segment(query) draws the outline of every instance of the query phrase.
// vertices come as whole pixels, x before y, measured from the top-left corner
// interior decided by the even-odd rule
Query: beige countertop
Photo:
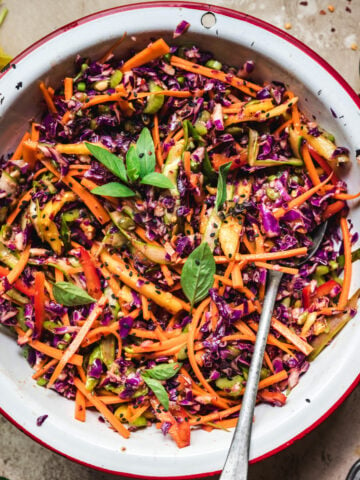
[[[288,32],[307,44],[327,60],[351,85],[356,91],[360,91],[359,63],[360,45],[360,0],[310,0],[306,1],[292,0],[220,0],[207,3],[229,7],[261,18],[281,28],[288,27]],[[266,460],[250,467],[249,480],[344,480],[351,465],[360,455],[360,391],[358,387],[336,412],[314,431],[285,450]],[[10,11],[0,31],[0,46],[10,54],[15,55],[32,43],[60,26],[92,12],[131,2],[116,0],[64,0],[60,2],[53,0],[3,0]],[[108,480],[118,478],[80,466],[45,449],[24,435],[0,416],[0,475],[13,480]]]

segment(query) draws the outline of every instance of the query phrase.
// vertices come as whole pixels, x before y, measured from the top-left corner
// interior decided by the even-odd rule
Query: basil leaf
[[[96,300],[89,295],[86,291],[70,282],[63,282],[57,282],[53,287],[53,294],[56,302],[62,305],[67,306],[73,306],[84,305],[96,302]]]
[[[144,176],[140,183],[154,186],[159,188],[170,189],[174,188],[175,186],[171,180],[169,178],[162,174],[157,172],[153,172]]]
[[[169,399],[168,394],[166,390],[159,380],[155,379],[149,377],[142,373],[142,377],[147,386],[151,389],[159,401],[163,406],[166,410],[170,409],[169,408]]]
[[[213,277],[216,270],[216,266],[214,258],[208,243],[203,242],[189,255],[183,267],[181,275],[181,283],[182,289],[192,306],[196,303],[204,299],[207,295],[209,290],[212,286],[214,281]]]
[[[111,182],[101,186],[96,187],[90,192],[97,195],[105,196],[116,197],[130,197],[135,195],[135,193],[125,185],[115,182]]]
[[[108,151],[107,149],[85,142],[86,146],[92,155],[109,170],[116,176],[122,180],[123,182],[127,182],[127,176],[125,166],[123,160],[119,157]]]
[[[155,156],[155,149],[152,137],[149,129],[145,127],[141,132],[136,144],[136,152],[139,159],[139,173],[141,178],[150,173],[154,172],[155,168],[156,161]]]
[[[171,378],[177,374],[182,365],[181,363],[169,363],[165,364],[159,364],[154,367],[150,369],[145,370],[146,375],[149,376],[154,379],[161,380],[166,380]]]
[[[140,161],[137,155],[136,149],[135,145],[131,145],[126,155],[126,162],[127,174],[128,176],[131,181],[135,181],[139,178],[140,172]]]
[[[215,202],[215,206],[217,213],[221,207],[226,200],[226,181],[228,172],[231,166],[232,162],[228,162],[220,167],[219,170],[218,182],[217,187],[217,193]]]
[[[212,184],[216,182],[217,176],[216,172],[211,163],[206,149],[205,147],[205,152],[204,159],[202,163],[203,171],[205,179],[207,182]]]

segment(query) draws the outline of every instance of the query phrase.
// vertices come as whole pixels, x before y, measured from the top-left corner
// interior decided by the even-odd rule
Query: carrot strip
[[[343,217],[340,220],[340,225],[343,237],[344,251],[345,264],[344,265],[344,277],[343,281],[342,290],[341,290],[337,307],[340,309],[344,309],[346,307],[348,300],[351,285],[352,271],[352,265],[351,242],[351,237],[348,225],[347,219]]]
[[[190,153],[189,151],[185,151],[183,155],[184,169],[186,174],[189,179],[191,174],[190,157]]]
[[[219,398],[217,394],[206,380],[204,377],[197,364],[194,351],[194,339],[197,326],[202,314],[209,305],[210,299],[208,298],[201,302],[195,311],[193,316],[192,321],[189,326],[189,332],[188,336],[187,343],[188,356],[190,364],[196,376],[205,389],[206,390],[217,399],[218,403],[224,408],[228,406],[227,402]]]
[[[167,54],[170,52],[170,48],[162,38],[160,38],[154,42],[125,62],[123,66],[121,67],[121,71],[125,72],[133,69],[149,62],[159,57]]]
[[[279,333],[285,338],[293,344],[299,350],[307,356],[312,352],[313,348],[304,340],[291,330],[285,325],[277,319],[273,317],[271,321],[271,327]]]
[[[49,361],[32,375],[32,379],[36,380],[42,376],[48,371],[55,365],[59,362],[58,361],[57,359],[53,359]]]
[[[285,213],[294,208],[299,207],[320,190],[323,186],[327,184],[331,178],[331,175],[324,180],[324,181],[317,185],[295,198],[289,202],[286,208],[282,207],[274,211],[273,214],[277,219],[279,219],[286,214]]]
[[[80,378],[83,383],[86,383],[86,374],[83,367],[82,366],[78,366],[76,367]]]
[[[30,254],[30,250],[31,246],[30,243],[21,254],[16,265],[15,266],[9,273],[6,278],[9,283],[10,284],[14,284],[18,279],[27,265]]]
[[[245,246],[249,252],[249,253],[254,254],[255,254],[255,246],[254,242],[250,242],[246,234],[244,234],[242,240]]]
[[[255,224],[252,225],[253,228],[255,240],[255,252],[258,253],[263,253],[264,251],[264,239],[260,231],[259,227]]]
[[[309,147],[309,151],[312,157],[324,171],[328,176],[332,173],[331,182],[332,184],[336,185],[340,180],[337,176],[332,168],[326,160],[322,157],[310,146]]]
[[[73,78],[69,77],[65,77],[64,82],[64,97],[65,101],[69,101],[73,95]]]
[[[132,409],[130,410],[134,413],[132,415],[127,418],[129,419],[127,419],[129,423],[132,423],[144,413],[149,407],[149,406],[146,402],[145,405],[142,406],[137,408],[136,410]]]
[[[84,396],[108,421],[117,432],[121,434],[125,438],[129,438],[130,433],[123,425],[120,421],[105,405],[97,396],[88,391],[83,383],[79,378],[74,378],[74,383],[77,389],[81,391]]]
[[[102,225],[110,221],[110,217],[97,198],[85,189],[70,175],[66,175],[61,177],[60,173],[53,167],[50,161],[41,158],[41,162],[47,167],[47,169],[57,177],[74,192],[78,196],[94,215],[97,219]]]
[[[47,105],[50,112],[54,114],[58,114],[57,109],[54,104],[53,100],[49,92],[44,83],[45,82],[40,82],[39,87],[43,95],[45,101]]]
[[[85,109],[101,104],[109,102],[116,102],[122,99],[125,95],[125,91],[118,91],[118,92],[110,94],[99,94],[94,96],[90,98],[82,105],[81,109]]]
[[[29,345],[36,350],[41,352],[57,360],[61,360],[64,354],[64,352],[48,345],[37,340],[29,341]],[[67,362],[76,365],[81,366],[83,362],[83,358],[82,355],[74,354],[70,358]]]
[[[75,401],[75,409],[74,418],[79,421],[84,422],[86,421],[86,410],[85,397],[82,392],[78,389],[76,392]]]
[[[95,320],[101,315],[102,311],[108,300],[106,296],[102,296],[93,309],[84,324],[81,328],[76,336],[72,341],[65,351],[51,377],[47,385],[47,388],[51,388],[51,387],[59,376],[73,354],[75,354],[84,339],[91,328]]]
[[[238,412],[241,408],[241,404],[225,409],[224,410],[215,412],[204,416],[195,416],[189,420],[190,425],[197,425],[206,424],[206,423],[224,419],[225,418],[233,414]]]
[[[188,334],[184,333],[176,337],[170,339],[166,339],[161,342],[149,342],[143,346],[133,346],[131,350],[135,353],[142,353],[158,351],[167,349],[171,347],[177,346],[186,342]]]
[[[98,395],[96,398],[104,404],[107,405],[114,405],[118,404],[127,403],[129,402],[129,399],[121,399],[119,396],[110,394],[109,396],[108,392],[106,395],[104,392],[104,395]],[[86,408],[93,407],[94,405],[90,401],[86,399],[85,402]],[[84,380],[83,383],[85,383]]]
[[[72,114],[69,110],[65,112],[61,119],[61,123],[62,125],[66,125],[72,117]]]
[[[214,70],[213,69],[196,64],[173,55],[171,58],[171,65],[182,69],[188,71],[202,75],[206,77],[216,79],[233,86],[249,96],[256,97],[256,92],[262,89],[261,87],[248,81],[230,74],[226,74],[225,72]]]
[[[275,346],[284,351],[290,355],[293,356],[293,354],[290,349],[294,349],[298,350],[297,346],[287,344],[280,341],[273,335],[269,332],[267,339],[267,344]],[[258,325],[255,321],[250,321],[248,322],[251,328],[256,332],[258,331]]]
[[[318,185],[322,182],[321,181],[314,165],[311,157],[307,143],[305,143],[302,147],[301,152],[302,150],[302,156],[306,167],[310,178],[313,184],[314,185]]]
[[[300,117],[298,108],[296,103],[294,103],[291,108],[292,108],[292,122],[295,130],[299,135],[300,131]],[[292,99],[295,97],[293,93],[294,92],[288,91],[286,93],[289,98]]]
[[[34,288],[30,287],[28,287],[21,279],[17,279],[13,284],[14,287],[22,293],[23,293],[27,296],[30,297],[34,295]],[[9,274],[10,270],[6,267],[0,266],[0,277],[5,277]]]
[[[272,373],[275,373],[274,367],[271,361],[269,354],[265,351],[264,354],[264,358],[265,362],[269,369]]]
[[[31,135],[30,137],[31,141],[36,142],[40,141],[39,140],[40,132],[38,126],[39,128],[39,124],[32,122],[31,129]]]
[[[25,132],[19,143],[14,152],[10,160],[12,161],[15,160],[20,160],[22,157],[23,145],[29,138],[30,140],[30,136],[29,132]]]
[[[273,133],[274,136],[277,137],[281,134],[280,133],[293,123],[293,118],[291,118],[280,125]]]
[[[288,378],[288,373],[284,370],[281,371],[264,379],[259,382],[258,386],[258,390],[261,390],[285,380]],[[245,387],[242,391],[242,395],[245,391]]]
[[[335,202],[328,205],[323,213],[322,218],[323,222],[324,221],[330,218],[341,211],[346,205],[345,201],[339,200],[335,201]]]
[[[276,271],[280,271],[287,274],[293,275],[297,275],[299,271],[299,269],[287,267],[284,267],[280,265],[275,265],[264,262],[260,262],[258,261],[254,264],[258,267]]]
[[[102,294],[101,282],[92,258],[90,254],[84,247],[80,246],[80,256],[79,260],[84,272],[86,282],[87,290],[90,296],[98,300],[101,298]]]
[[[173,286],[174,285],[174,281],[172,277],[172,275],[167,265],[163,264],[160,267],[163,274],[166,282],[169,286]]]
[[[136,100],[148,97],[149,96],[155,96],[159,95],[172,97],[183,98],[187,98],[197,96],[197,97],[202,95],[203,91],[202,90],[198,90],[194,92],[182,90],[160,90],[162,91],[144,92],[140,92],[135,94],[131,94],[128,98],[128,100]]]
[[[343,200],[347,201],[348,200],[352,200],[356,199],[360,197],[360,192],[356,194],[341,193],[337,194],[335,194],[333,198],[337,199],[338,200]]]
[[[275,252],[266,252],[258,254],[236,254],[235,261],[240,261],[244,260],[248,262],[267,261],[276,260],[293,257],[294,256],[302,256],[306,255],[307,251],[307,247],[300,247],[294,249]],[[228,258],[224,256],[213,256],[217,264],[224,264],[229,262]],[[181,263],[185,263],[183,261],[187,259],[181,259]]]
[[[163,161],[161,149],[161,145],[159,129],[159,123],[158,114],[154,114],[154,125],[152,131],[152,135],[154,143],[156,159],[157,162],[159,167],[162,168],[163,164]]]

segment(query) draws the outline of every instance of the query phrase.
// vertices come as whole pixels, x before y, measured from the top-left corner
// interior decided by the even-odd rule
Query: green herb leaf
[[[175,186],[171,180],[163,174],[156,172],[146,174],[141,181],[142,184],[145,184],[154,186],[159,188],[170,189],[174,188]]]
[[[163,406],[166,410],[170,409],[169,408],[169,399],[168,394],[166,390],[159,380],[148,377],[146,374],[142,374],[142,377],[147,386],[151,389],[159,401]]]
[[[202,163],[202,167],[204,175],[206,182],[210,183],[211,184],[215,184],[217,178],[217,174],[210,161],[209,158],[206,148],[205,147],[205,152],[204,159]]]
[[[213,278],[216,270],[216,266],[214,258],[208,243],[203,242],[190,254],[183,267],[181,275],[181,285],[184,293],[190,302],[191,306],[205,298],[213,284],[214,279]]]
[[[220,167],[219,170],[218,182],[217,187],[217,193],[215,202],[215,206],[217,213],[221,207],[226,200],[226,181],[229,169],[230,169],[232,163],[228,162]]]
[[[110,183],[100,186],[96,187],[90,191],[92,192],[92,193],[97,195],[115,197],[130,197],[135,195],[135,193],[125,185],[115,182],[110,182]]]
[[[140,172],[140,159],[139,159],[137,154],[135,145],[131,145],[126,155],[126,162],[127,174],[129,178],[131,181],[135,181],[139,178]]]
[[[149,173],[154,172],[155,168],[156,161],[155,156],[155,149],[152,137],[149,129],[145,127],[141,132],[136,145],[136,152],[139,159],[139,173],[141,178],[145,177]]]
[[[154,367],[150,369],[145,370],[146,375],[149,376],[154,379],[161,380],[166,380],[171,378],[177,374],[182,365],[181,363],[168,363],[164,364],[159,364]]]
[[[73,306],[84,305],[92,303],[97,301],[89,295],[86,291],[70,282],[57,282],[53,287],[53,294],[56,302],[62,305],[67,306]]]
[[[86,142],[84,143],[92,155],[109,170],[116,176],[122,180],[123,182],[127,182],[127,178],[126,169],[124,164],[123,159],[113,154],[106,149]]]

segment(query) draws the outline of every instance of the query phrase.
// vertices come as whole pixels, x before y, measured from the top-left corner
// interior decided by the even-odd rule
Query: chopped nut
[[[350,47],[353,51],[356,51],[358,49],[358,45],[356,43],[352,43]]]
[[[319,14],[322,15],[326,15],[326,11],[322,9],[323,10],[320,10]]]
[[[328,5],[328,7],[327,7],[329,11],[329,12],[333,13],[335,11],[335,7],[332,5]]]
[[[286,30],[290,30],[292,28],[292,24],[288,22],[288,23],[285,24],[284,27]]]

